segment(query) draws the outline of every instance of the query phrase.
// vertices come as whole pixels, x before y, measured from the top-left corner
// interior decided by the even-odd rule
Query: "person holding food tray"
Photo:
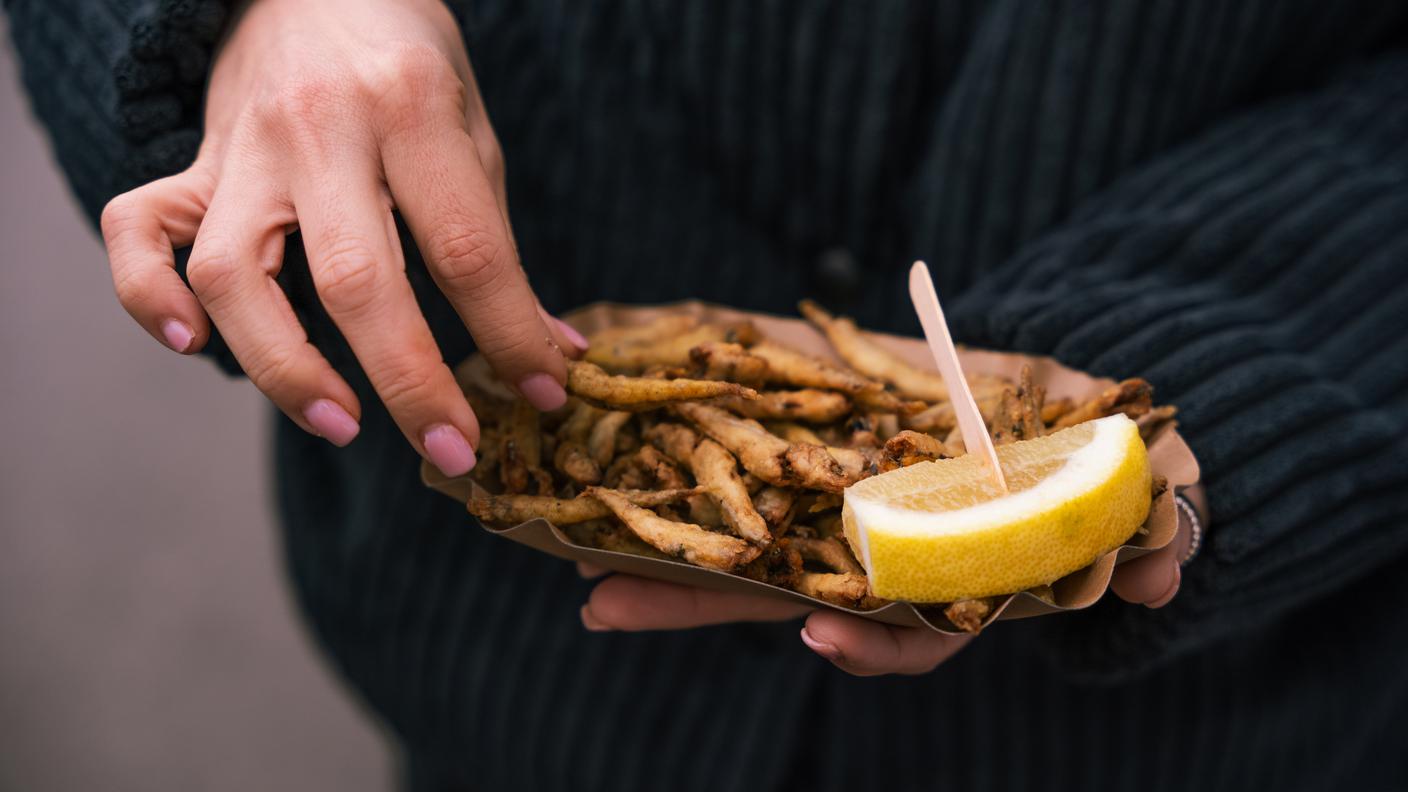
[[[284,0],[6,0],[26,84],[76,195],[105,238],[119,300],[142,328],[177,353],[207,355],[246,377],[279,408],[275,460],[289,571],[308,622],[344,677],[402,742],[407,789],[1405,789],[1408,613],[1396,600],[1408,548],[1408,333],[1408,233],[1408,7],[1388,2],[1310,3],[588,3]],[[903,273],[916,256],[928,260],[960,343],[1055,358],[1070,369],[1152,385],[1196,455],[1206,490],[1179,493],[1179,534],[1163,549],[1115,568],[1110,595],[1083,611],[988,626],[978,637],[889,625],[830,609],[615,574],[602,579],[476,528],[463,505],[421,486],[420,461],[453,478],[489,462],[484,430],[451,368],[475,352],[534,427],[616,372],[581,367],[588,340],[556,316],[596,301],[655,304],[692,299],[780,315],[815,297],[819,328],[845,314],[869,329],[915,335]],[[651,462],[690,470],[678,498],[746,453],[749,406],[672,408],[695,437],[683,462],[668,458],[677,430],[655,429]],[[1027,380],[1014,386],[1009,433],[1052,431]],[[686,514],[687,503],[639,505],[595,486],[594,515]],[[787,454],[779,472],[843,490],[827,460]],[[590,431],[584,430],[553,464],[591,479]],[[705,373],[717,354],[735,376],[760,353],[721,346],[689,359]],[[948,456],[946,440],[921,431],[891,462]],[[553,487],[524,466],[522,487]],[[722,518],[746,540],[748,520]],[[807,407],[825,413],[834,389]]]

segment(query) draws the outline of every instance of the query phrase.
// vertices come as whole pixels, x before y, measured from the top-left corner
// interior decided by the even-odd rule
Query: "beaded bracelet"
[[[1191,530],[1191,537],[1189,546],[1185,554],[1179,561],[1180,566],[1185,566],[1195,558],[1201,547],[1203,540],[1203,526],[1196,510],[1188,499],[1181,495],[1175,495],[1175,502],[1187,517],[1189,521]]]

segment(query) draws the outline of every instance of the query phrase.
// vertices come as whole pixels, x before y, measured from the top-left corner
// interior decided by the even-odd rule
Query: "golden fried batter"
[[[969,633],[977,633],[982,628],[983,622],[992,611],[994,598],[961,600],[953,603],[944,609],[945,616],[959,629]]]
[[[1041,417],[1042,421],[1046,426],[1050,427],[1063,416],[1072,411],[1075,407],[1074,401],[1068,398],[1063,398],[1058,400],[1045,402],[1042,407],[1042,413]]]
[[[644,439],[681,464],[689,464],[695,447],[699,439],[698,435],[691,429],[681,424],[670,422],[661,422],[644,432]]]
[[[825,445],[824,441],[811,429],[796,423],[788,422],[769,422],[764,424],[769,431],[790,443],[807,443],[817,445]]]
[[[880,470],[885,471],[918,463],[952,456],[946,446],[940,441],[930,435],[910,430],[903,430],[887,441],[881,455]]]
[[[1003,445],[1042,436],[1045,432],[1045,425],[1042,419],[1042,406],[1045,396],[1045,389],[1032,384],[1030,365],[1023,365],[1020,376],[1018,388],[1005,387],[996,410],[989,420],[991,436],[995,445]]]
[[[489,495],[468,501],[468,511],[483,521],[498,525],[515,525],[541,517],[558,526],[610,517],[612,512],[598,500],[582,495],[573,498],[527,495]],[[615,490],[628,501],[643,508],[652,508],[679,501],[700,490],[692,488],[680,490]]]
[[[766,486],[751,497],[754,508],[767,524],[774,537],[780,536],[788,528],[799,493],[794,489]]]
[[[639,411],[654,409],[673,402],[704,399],[722,396],[740,396],[746,398],[756,398],[756,391],[737,384],[710,380],[664,379],[610,375],[597,365],[583,361],[568,361],[567,390],[583,401],[605,409]]]
[[[851,397],[862,408],[883,412],[913,412],[923,408],[922,403],[906,402],[886,390],[884,384],[774,343],[762,341],[749,348],[749,353],[766,361],[768,381],[778,384],[838,391]]]
[[[863,610],[870,610],[885,604],[885,600],[870,595],[867,578],[863,575],[830,573],[817,573],[804,571],[797,577],[796,590],[804,595],[842,607]]]
[[[848,475],[839,462],[822,447],[805,444],[790,444],[766,431],[757,421],[737,417],[718,407],[689,402],[675,404],[676,411],[737,456],[744,468],[766,482],[779,486],[804,486],[838,493],[856,479]]]
[[[585,494],[603,503],[629,528],[644,541],[664,553],[695,565],[728,571],[747,563],[760,555],[760,550],[735,537],[709,531],[698,525],[667,520],[644,508],[634,505],[622,492],[599,487],[590,487],[585,490]]]
[[[567,419],[558,428],[556,433],[560,440],[586,444],[592,428],[604,411],[593,406],[573,399]]]
[[[758,387],[768,380],[769,366],[765,359],[749,352],[741,344],[721,342],[708,342],[692,348],[689,354],[693,367],[691,374],[697,378],[729,381],[752,387]]]
[[[854,557],[848,548],[835,538],[792,538],[791,543],[798,551],[804,560],[820,564],[835,573],[864,576],[865,572],[862,566]]]
[[[636,457],[658,487],[669,489],[687,488],[689,485],[678,465],[671,459],[651,445],[644,445],[636,453]]]
[[[519,399],[513,403],[508,422],[507,431],[502,437],[499,452],[500,479],[506,493],[523,493],[533,490],[541,496],[551,493],[551,478],[542,467],[542,438],[539,413],[525,400]]]
[[[829,423],[840,419],[851,412],[851,403],[845,395],[836,392],[813,389],[784,391],[765,391],[758,393],[756,398],[728,397],[716,399],[714,403],[727,408],[745,417],[761,420],[784,420],[814,423]]]
[[[948,391],[939,373],[917,368],[878,345],[859,329],[849,317],[835,317],[810,300],[804,300],[799,305],[802,314],[826,335],[833,348],[844,361],[862,375],[891,384],[900,396],[930,402],[948,401]],[[981,375],[969,375],[967,379],[975,398],[995,393],[1005,383],[997,378]]]
[[[699,323],[698,317],[689,315],[672,314],[660,316],[645,324],[608,327],[594,332],[588,337],[589,349],[603,349],[615,346],[636,346],[649,344],[661,339],[679,336],[695,328]]]
[[[1171,405],[1165,405],[1152,408],[1149,412],[1139,418],[1138,423],[1141,437],[1147,445],[1151,443],[1156,435],[1165,427],[1171,424],[1176,425],[1174,417],[1177,413],[1177,408]]]
[[[624,411],[598,411],[599,417],[591,427],[587,441],[587,448],[592,458],[600,467],[608,465],[618,450],[621,429],[630,419],[631,413]]]
[[[737,471],[737,462],[727,449],[710,439],[699,441],[692,454],[691,467],[697,481],[718,503],[726,523],[741,537],[753,544],[764,548],[773,541],[765,520],[754,507],[751,499]]]
[[[691,365],[690,351],[699,345],[713,342],[736,343],[747,346],[758,339],[757,329],[748,321],[700,324],[681,333],[634,339],[599,345],[591,345],[585,355],[586,360],[610,371],[639,372],[652,366],[687,367]]]
[[[575,441],[565,440],[559,442],[554,454],[554,467],[577,484],[592,485],[601,483],[602,468],[592,457],[585,446]]]
[[[738,570],[739,575],[785,588],[794,589],[803,570],[802,559],[797,551],[788,545],[787,540],[782,540],[769,547],[756,559]]]
[[[1123,413],[1131,418],[1136,418],[1150,411],[1152,404],[1152,386],[1145,380],[1138,378],[1130,378],[1110,387],[1094,398],[1080,405],[1056,421],[1053,429],[1061,429],[1118,413]]]
[[[627,528],[609,519],[599,519],[576,524],[568,525],[561,528],[573,543],[583,546],[616,552],[668,560],[669,557],[647,544]],[[609,510],[603,509],[609,515]]]

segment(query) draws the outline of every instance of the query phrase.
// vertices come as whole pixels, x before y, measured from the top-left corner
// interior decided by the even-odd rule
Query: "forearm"
[[[1408,238],[1400,226],[1408,211],[1408,151],[1403,145],[1408,58],[1400,53],[1311,95],[1286,100],[1231,121],[1117,184],[1079,210],[1069,225],[1034,243],[963,299],[952,313],[959,336],[975,344],[1055,355],[1070,364],[1104,374],[1147,377],[1161,400],[1180,406],[1179,422],[1202,467],[1214,523],[1201,557],[1184,571],[1184,588],[1173,604],[1157,612],[1111,603],[1073,620],[1065,658],[1086,672],[1129,672],[1325,594],[1401,555],[1408,544],[1408,507],[1398,493],[1408,482],[1408,450],[1402,437],[1408,349],[1401,318],[1408,309]]]

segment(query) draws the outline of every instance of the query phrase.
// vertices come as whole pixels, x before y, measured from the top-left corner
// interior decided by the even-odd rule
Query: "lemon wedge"
[[[1055,581],[1124,543],[1145,521],[1150,507],[1151,472],[1146,449],[1134,422],[1122,414],[1081,424],[1043,437],[1001,446],[996,450],[1010,490],[1003,494],[993,485],[979,458],[973,455],[912,465],[860,481],[845,490],[843,520],[846,536],[867,571],[875,596],[914,602],[944,602],[1010,593]]]

